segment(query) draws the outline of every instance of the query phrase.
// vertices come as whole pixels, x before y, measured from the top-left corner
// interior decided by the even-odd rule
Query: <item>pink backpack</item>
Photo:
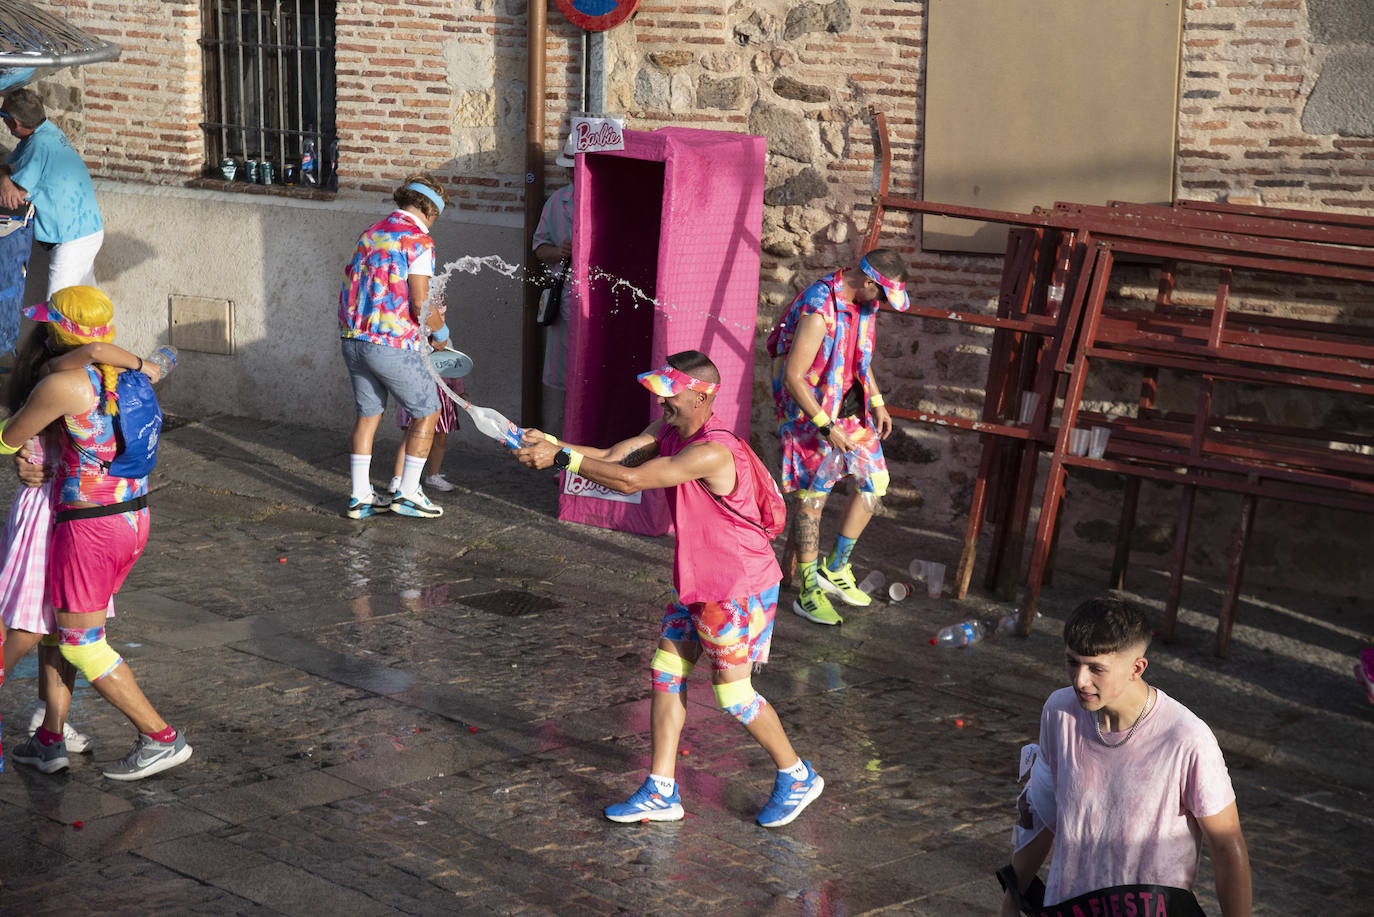
[[[719,505],[759,528],[770,540],[774,540],[786,530],[786,504],[777,483],[762,461],[745,441],[729,430],[718,428],[707,433],[707,438],[716,433],[726,433],[739,441],[748,457],[745,473],[752,478],[758,518],[754,519],[739,512],[724,502],[723,498],[709,490],[701,480],[697,482],[716,500]]]

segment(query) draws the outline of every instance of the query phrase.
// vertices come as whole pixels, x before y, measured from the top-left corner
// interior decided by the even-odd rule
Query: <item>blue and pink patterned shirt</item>
[[[826,323],[826,335],[805,377],[820,407],[832,418],[838,418],[841,402],[852,381],[858,381],[864,389],[866,405],[869,386],[868,375],[876,340],[878,300],[862,304],[851,303],[844,297],[843,270],[831,274],[810,285],[795,298],[768,340],[768,351],[774,358],[773,392],[779,420],[783,423],[806,419],[801,409],[787,391],[783,381],[785,364],[802,319],[809,314],[819,314]]]
[[[342,339],[357,339],[407,350],[420,350],[423,337],[411,314],[408,278],[410,274],[433,276],[435,268],[435,246],[426,228],[410,213],[398,209],[360,235],[353,258],[345,269],[345,277],[340,296],[339,325]]]
[[[147,495],[148,490],[147,478],[125,478],[108,474],[108,464],[117,457],[118,445],[115,429],[115,418],[103,411],[103,399],[99,396],[103,389],[100,372],[95,367],[87,366],[86,372],[93,389],[97,394],[96,405],[89,411],[80,415],[66,415],[62,419],[65,434],[58,475],[58,509],[91,504],[106,506]]]

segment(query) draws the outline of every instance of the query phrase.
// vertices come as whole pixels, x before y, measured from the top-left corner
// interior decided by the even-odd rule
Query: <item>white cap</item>
[[[574,157],[575,150],[572,138],[570,134],[562,151],[557,157],[555,161],[557,165],[570,168],[574,167],[575,163]]]

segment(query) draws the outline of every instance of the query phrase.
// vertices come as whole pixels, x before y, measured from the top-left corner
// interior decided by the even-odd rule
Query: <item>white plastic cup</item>
[[[1084,456],[1089,449],[1092,435],[1090,431],[1085,429],[1075,428],[1070,432],[1069,450],[1070,454],[1076,456]]]
[[[914,584],[901,582],[895,582],[889,586],[888,591],[889,599],[895,603],[902,601],[914,591]]]
[[[1110,429],[1106,427],[1094,427],[1091,431],[1090,445],[1088,451],[1088,457],[1092,459],[1103,459],[1110,435]]]
[[[924,580],[927,574],[927,562],[920,559],[913,559],[908,566],[908,571],[913,579]]]
[[[858,585],[859,590],[863,592],[868,593],[881,588],[885,582],[885,578],[882,572],[878,570],[872,570]]]
[[[926,580],[928,596],[931,598],[939,598],[941,594],[946,565],[938,563],[930,562],[927,566]]]
[[[1032,422],[1039,400],[1039,394],[1035,392],[1023,392],[1021,397],[1020,406],[1019,423],[1024,424],[1028,424]]]

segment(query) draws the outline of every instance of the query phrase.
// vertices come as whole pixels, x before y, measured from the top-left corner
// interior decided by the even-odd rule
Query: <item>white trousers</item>
[[[47,295],[49,299],[57,291],[69,286],[87,285],[96,286],[93,265],[97,253],[102,246],[104,234],[101,230],[89,235],[55,245],[50,252]]]

